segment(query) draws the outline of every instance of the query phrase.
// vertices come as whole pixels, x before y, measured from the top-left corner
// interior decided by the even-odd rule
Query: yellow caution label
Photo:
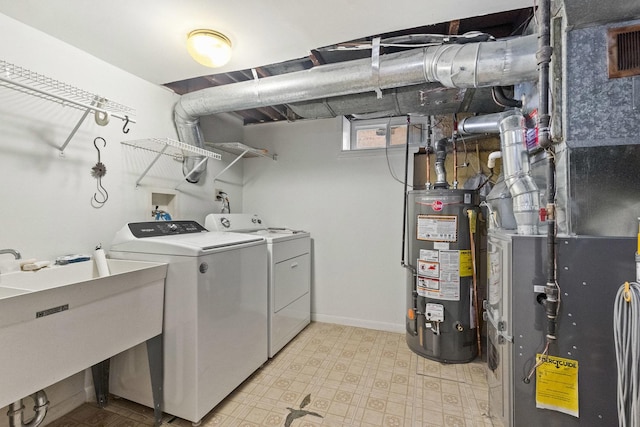
[[[459,270],[460,277],[468,277],[473,275],[473,266],[471,254],[471,250],[459,250],[460,255]]]
[[[579,417],[578,383],[578,361],[574,360],[551,356],[537,354],[536,361],[541,364],[537,367],[536,376],[536,407],[539,408],[553,410],[571,415],[575,417]]]

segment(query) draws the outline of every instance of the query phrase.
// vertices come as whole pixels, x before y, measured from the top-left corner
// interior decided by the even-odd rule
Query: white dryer
[[[233,232],[265,237],[268,243],[269,291],[268,299],[269,303],[268,314],[269,357],[273,357],[280,350],[310,323],[310,283],[311,279],[310,252],[310,234],[304,231],[281,228],[268,228],[259,216],[251,214],[209,214],[205,219],[205,227],[210,230]]]
[[[209,232],[194,220],[158,222],[130,223],[117,233],[110,248],[110,256],[124,259],[168,262],[165,292],[163,339],[164,351],[164,411],[197,424],[211,410],[267,360],[267,243],[261,236],[231,233]],[[149,406],[153,406],[146,359],[146,347],[138,346],[112,359],[110,387],[113,394]]]

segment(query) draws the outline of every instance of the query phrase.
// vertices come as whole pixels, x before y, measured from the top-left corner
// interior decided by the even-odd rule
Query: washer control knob
[[[207,272],[209,267],[207,263],[205,262],[204,262],[200,264],[199,269],[200,273],[204,273],[203,274]]]
[[[166,225],[168,226],[169,231],[173,232],[177,231],[178,225],[174,223],[170,223]]]
[[[219,220],[224,228],[229,228],[230,226],[230,220],[228,218],[224,217]]]

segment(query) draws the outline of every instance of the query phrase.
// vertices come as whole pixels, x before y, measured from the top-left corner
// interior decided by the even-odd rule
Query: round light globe
[[[225,36],[217,31],[201,29],[195,30],[189,33],[187,39],[187,49],[191,56],[199,63],[208,67],[214,68],[223,66],[230,60],[232,52],[231,45],[231,41]]]

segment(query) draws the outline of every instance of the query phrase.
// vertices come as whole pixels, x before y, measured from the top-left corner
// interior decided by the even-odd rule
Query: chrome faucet
[[[0,249],[0,254],[12,254],[15,258],[16,260],[21,259],[21,254],[17,250],[11,249]]]

